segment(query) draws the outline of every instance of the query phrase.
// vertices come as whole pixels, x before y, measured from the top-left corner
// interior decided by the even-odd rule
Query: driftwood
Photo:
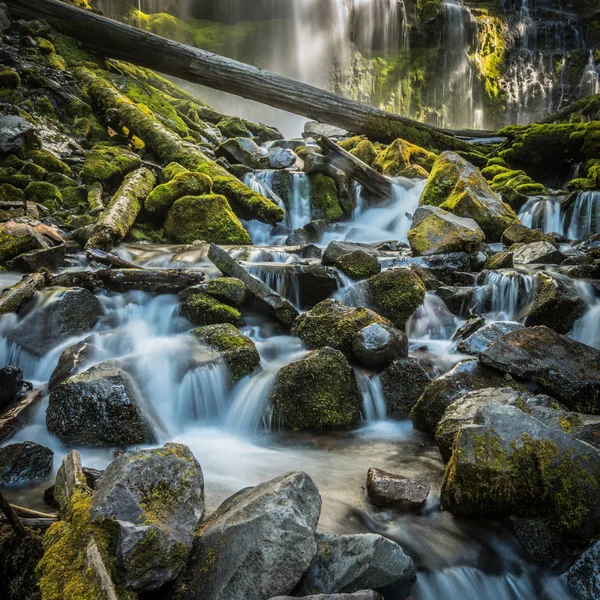
[[[50,275],[47,271],[43,270],[26,276],[2,294],[0,298],[0,316],[12,312],[16,312],[24,303],[32,298],[36,292],[44,288],[50,279]]]
[[[9,7],[17,6],[17,13],[46,18],[60,31],[76,38],[87,48],[108,57],[119,58],[170,75],[249,99],[365,135],[372,140],[390,142],[400,137],[418,145],[437,150],[467,150],[473,146],[457,137],[488,137],[490,132],[474,131],[452,131],[431,126],[344,98],[309,85],[227,58],[199,49],[190,47],[74,7],[58,0],[6,0]]]
[[[44,530],[48,529],[51,525],[57,522],[58,518],[21,518],[20,520],[22,524],[26,527],[33,529]],[[0,517],[0,523],[9,523],[10,521],[5,517]]]
[[[43,395],[38,389],[30,392],[20,400],[8,407],[4,412],[0,413],[0,442],[14,435],[16,431],[25,425],[28,421],[32,411],[41,399]]]
[[[153,189],[156,182],[155,174],[147,168],[142,167],[127,175],[124,181],[112,198],[108,206],[101,214],[86,245],[87,248],[110,248],[120,241],[126,236],[133,225],[142,207],[143,201]]]
[[[5,497],[0,493],[0,510],[4,513],[6,520],[12,527],[14,531],[17,536],[22,538],[26,536],[25,528],[21,520],[13,508]]]
[[[88,259],[105,265],[111,268],[136,269],[141,269],[138,265],[125,260],[114,254],[106,252],[102,250],[94,248],[91,248],[86,251],[86,255]]]
[[[11,504],[12,507],[17,514],[21,517],[30,518],[53,519],[58,519],[56,514],[45,513]]]
[[[224,250],[212,242],[207,256],[223,274],[231,277],[235,277],[242,280],[259,306],[271,314],[284,325],[288,327],[292,326],[298,316],[298,311],[291,303],[283,298],[263,282],[247,272],[243,267]]]

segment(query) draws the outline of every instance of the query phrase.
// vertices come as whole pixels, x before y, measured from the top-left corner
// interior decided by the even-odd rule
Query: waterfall
[[[545,233],[562,233],[564,229],[564,216],[561,209],[561,201],[565,197],[547,196],[535,196],[528,199],[527,201],[521,208],[518,215],[523,225],[532,228],[541,230]]]
[[[600,232],[600,191],[588,191],[584,192],[579,192],[568,218],[569,226],[565,234],[569,239],[576,240],[583,240],[591,234]]]
[[[585,281],[574,281],[574,285],[575,289],[579,294],[589,305],[587,312],[576,322],[569,336],[576,340],[600,350],[600,295],[597,294],[594,287],[589,283]]]
[[[581,97],[586,97],[600,93],[600,64],[595,66],[594,59],[594,55],[593,50],[590,49],[589,54],[589,58],[581,80],[580,87],[581,88],[580,93]]]
[[[478,276],[477,285],[480,286],[475,295],[476,304],[475,311],[478,315],[487,314],[495,320],[508,321],[516,320],[521,310],[533,300],[535,289],[535,281],[534,276],[514,271],[485,271]]]
[[[355,373],[358,381],[362,396],[363,404],[363,419],[369,423],[376,421],[381,421],[387,419],[387,411],[382,388],[380,374],[368,374],[360,369],[355,369]]]

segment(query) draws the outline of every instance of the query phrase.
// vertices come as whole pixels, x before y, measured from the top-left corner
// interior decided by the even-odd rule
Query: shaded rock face
[[[499,321],[482,326],[473,333],[458,343],[457,348],[459,352],[476,356],[485,351],[493,341],[509,333],[523,328],[523,324]]]
[[[0,369],[0,412],[9,406],[19,399],[20,395],[27,389],[31,389],[31,384],[23,380],[23,374],[21,369],[15,366],[10,365]]]
[[[600,542],[596,542],[585,551],[581,555],[573,565],[561,578],[562,581],[576,600],[597,600],[600,596]]]
[[[89,337],[77,343],[63,351],[59,358],[57,365],[52,373],[48,384],[48,388],[50,392],[60,383],[78,372],[81,368],[93,355],[97,348],[93,341],[94,335]]]
[[[431,377],[415,358],[402,358],[395,361],[386,369],[382,372],[381,377],[382,388],[388,416],[397,419],[404,419],[410,417],[410,411],[431,381]]]
[[[83,288],[71,288],[65,291],[60,292],[22,320],[10,333],[9,340],[18,344],[31,354],[41,357],[53,348],[70,338],[81,335],[91,330],[103,311],[101,303],[93,293]]]
[[[24,150],[29,149],[36,144],[36,138],[34,125],[22,117],[10,115],[0,115],[0,154],[19,153]]]
[[[417,209],[414,214],[411,228],[408,233],[408,239],[414,256],[423,256],[453,252],[471,252],[477,249],[485,237],[484,233],[473,219],[460,217],[435,206],[424,206]]]
[[[27,442],[12,444],[0,448],[0,486],[17,485],[30,483],[41,480],[47,477],[52,468],[54,454],[52,450],[39,444],[27,441]]]
[[[112,445],[120,447],[135,444],[153,443],[156,439],[151,417],[153,411],[141,394],[131,377],[111,360],[94,366],[80,374],[71,377],[56,386],[50,395],[48,408],[46,414],[46,423],[48,430],[66,444],[78,444],[91,446]]]
[[[303,576],[294,593],[301,596],[319,593],[354,592],[364,588],[365,584],[376,590],[380,591],[387,597],[398,599],[406,598],[416,578],[413,561],[404,554],[400,546],[394,542],[377,534],[343,535],[316,534],[317,552],[309,568]],[[393,587],[395,593],[388,595],[387,590]]]
[[[192,546],[194,530],[204,513],[204,482],[201,468],[188,447],[179,444],[169,443],[161,448],[153,450],[137,450],[123,454],[109,465],[98,481],[92,502],[92,518],[115,519],[118,527],[117,548],[118,561],[124,572],[124,581],[126,586],[136,591],[156,589],[173,580],[186,565],[187,556]]]
[[[13,221],[8,221],[0,225],[0,261],[4,262],[14,258],[23,253],[47,248],[51,245],[48,240],[31,226],[25,223],[20,223]]]
[[[393,474],[376,468],[372,468],[368,471],[366,484],[367,490],[367,494],[372,503],[380,507],[390,507],[399,510],[406,510],[411,511],[420,509],[426,502],[429,492],[429,486],[425,484],[412,480],[401,475]]]
[[[399,330],[381,323],[373,323],[360,330],[353,339],[352,346],[353,355],[360,364],[367,368],[374,369],[381,369],[386,367],[396,359],[408,356],[408,338],[403,332]]]
[[[593,447],[576,439],[560,429],[550,429],[518,408],[513,406],[485,405],[476,412],[474,425],[462,426],[456,440],[452,457],[447,467],[442,488],[442,506],[458,515],[496,517],[511,516],[548,518],[555,524],[565,544],[585,542],[597,535],[600,525],[600,453]]]
[[[527,244],[515,250],[513,254],[513,260],[515,264],[561,264],[566,256],[550,243],[545,241],[540,241]]]
[[[483,364],[538,384],[549,394],[566,405],[569,409],[584,413],[600,414],[600,351],[561,335],[548,327],[529,327],[512,332],[495,341],[479,357]]]
[[[541,231],[537,229],[532,229],[521,224],[515,223],[508,228],[502,235],[502,243],[508,247],[514,244],[528,244],[543,241],[551,243],[553,242],[552,238]]]
[[[331,241],[325,250],[322,257],[322,264],[328,266],[333,266],[339,258],[347,254],[357,251],[362,251],[369,252],[369,246],[360,243],[341,241]]]
[[[274,419],[283,427],[295,429],[315,428],[320,429],[350,426],[360,420],[361,396],[354,372],[341,352],[332,348],[324,348],[311,353],[304,358],[281,368],[274,383],[270,398]]]
[[[321,498],[313,481],[303,472],[292,472],[256,486],[242,490],[224,502],[202,525],[197,532],[186,569],[176,582],[172,597],[178,600],[192,600],[199,598],[210,600],[262,600],[290,593],[310,565],[317,549],[314,535],[321,508]]]

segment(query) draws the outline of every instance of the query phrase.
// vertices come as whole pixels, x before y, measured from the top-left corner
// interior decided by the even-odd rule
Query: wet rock
[[[292,166],[296,163],[297,157],[290,149],[285,149],[280,147],[276,147],[269,151],[266,157],[269,163],[269,167],[273,169],[284,169]]]
[[[502,242],[505,246],[509,247],[515,244],[528,244],[538,242],[547,242],[554,245],[554,240],[549,236],[545,234],[540,230],[527,227],[519,223],[513,223],[502,235]]]
[[[556,249],[550,242],[541,241],[524,245],[516,249],[513,254],[513,259],[515,264],[561,264],[565,257],[563,253]]]
[[[570,331],[577,320],[587,311],[588,305],[572,288],[563,281],[544,273],[538,273],[536,280],[536,288],[534,300],[518,315],[518,321],[523,321],[526,326],[544,325],[553,329],[562,334],[566,334]]]
[[[292,472],[251,488],[244,489],[225,501],[202,525],[196,533],[188,566],[176,582],[172,597],[177,600],[193,600],[197,598],[208,600],[261,600],[290,593],[310,564],[317,550],[314,535],[320,513],[321,499],[315,484],[306,473]]]
[[[367,494],[372,503],[379,507],[390,507],[402,511],[412,511],[417,510],[424,506],[429,493],[429,486],[425,484],[412,480],[401,475],[394,474],[375,468],[370,468],[368,472],[366,485],[367,489]]]
[[[376,256],[363,250],[356,250],[347,254],[340,256],[335,263],[335,267],[354,280],[362,280],[373,276],[381,272],[381,265]]]
[[[194,324],[200,326],[217,324],[222,323],[229,323],[236,326],[241,320],[241,313],[237,308],[221,302],[214,297],[205,292],[194,289],[189,290],[182,292],[181,305],[181,311],[182,315]]]
[[[32,387],[30,383],[24,380],[22,370],[15,366],[10,365],[0,369],[0,412],[15,402],[20,398],[21,394]]]
[[[475,316],[465,321],[465,323],[457,330],[452,339],[453,341],[464,340],[468,338],[485,325],[485,320],[483,317]]]
[[[436,290],[436,294],[442,299],[451,313],[458,316],[462,316],[468,314],[470,308],[473,306],[477,289],[472,287],[442,286]]]
[[[421,280],[415,272],[406,268],[392,268],[370,278],[365,282],[369,305],[378,313],[387,318],[397,327],[403,329],[405,324],[413,313],[424,301],[426,290]]]
[[[22,117],[11,115],[0,115],[0,154],[10,154],[12,153],[19,154],[24,151],[32,149],[37,143],[36,131],[34,125]]]
[[[383,596],[377,592],[370,590],[364,590],[350,594],[321,594],[306,596],[302,596],[306,599],[319,600],[383,600]],[[290,596],[278,596],[270,599],[271,600],[294,600],[294,597]]]
[[[227,140],[220,145],[216,153],[218,157],[225,157],[231,164],[240,163],[253,169],[264,169],[270,167],[270,162],[266,155],[266,152],[257,145],[252,139],[244,137],[235,137]]]
[[[217,352],[224,360],[228,366],[234,382],[252,373],[260,364],[260,356],[253,341],[248,337],[242,334],[237,328],[230,324],[217,324],[198,328],[192,331],[192,335],[201,342]]]
[[[300,257],[305,258],[310,258],[321,259],[323,250],[314,244],[310,244],[304,245],[298,249],[297,253]]]
[[[304,226],[293,230],[288,236],[285,241],[286,245],[291,246],[295,246],[319,242],[327,230],[327,221],[320,219],[309,222],[309,223]]]
[[[454,273],[457,271],[469,271],[472,267],[470,254],[463,252],[455,252],[445,254],[428,256],[414,257],[401,257],[393,260],[393,266],[404,267],[410,267],[414,269],[427,269],[434,277],[450,284],[453,282]]]
[[[408,239],[414,256],[441,254],[453,252],[471,252],[477,249],[486,236],[479,226],[473,219],[460,217],[435,206],[422,206],[417,209],[414,214],[411,228],[408,233]]]
[[[442,488],[442,507],[458,515],[495,518],[509,516],[549,518],[557,527],[565,545],[581,543],[595,537],[600,529],[600,453],[593,447],[574,438],[560,429],[550,429],[515,406],[485,405],[476,412],[475,424],[463,427],[457,435],[451,460],[447,468]]]
[[[408,338],[402,331],[381,323],[373,323],[360,330],[353,339],[352,346],[353,355],[359,364],[369,369],[381,370],[397,359],[408,356]]]
[[[175,579],[186,564],[188,554],[192,547],[195,529],[204,512],[204,482],[201,468],[188,447],[180,444],[170,443],[156,450],[137,450],[123,454],[110,464],[99,479],[92,501],[91,516],[96,519],[105,519],[115,523],[118,530],[116,554],[124,575],[124,584],[137,592],[156,589]]]
[[[54,454],[52,450],[34,442],[26,442],[11,444],[0,448],[0,486],[16,485],[32,483],[46,478],[52,470],[53,458]]]
[[[8,335],[9,340],[19,345],[34,356],[43,356],[49,351],[69,338],[82,335],[91,330],[99,318],[103,311],[101,303],[93,293],[83,288],[70,288],[57,294],[24,318],[18,324]]]
[[[289,429],[325,429],[339,427],[349,427],[357,422],[361,415],[361,396],[354,372],[341,352],[332,348],[324,348],[309,354],[300,360],[289,364],[281,368],[278,373],[270,395],[270,402],[276,424]]]
[[[296,279],[298,286],[298,297],[300,304],[303,308],[309,308],[330,297],[338,289],[339,281],[338,275],[334,269],[316,264],[309,265],[287,265],[290,275]]]
[[[132,378],[113,361],[108,361],[94,366],[80,374],[70,377],[56,386],[50,395],[48,408],[46,414],[46,423],[48,430],[66,444],[93,446],[110,445],[120,447],[136,444],[153,443],[156,439],[153,423],[153,410],[138,390]]]
[[[562,581],[572,595],[577,600],[598,600],[600,597],[600,542],[596,542],[584,551],[571,567],[561,578]]]
[[[519,389],[519,385],[510,378],[506,378],[496,370],[484,367],[475,360],[468,360],[459,363],[446,373],[432,381],[423,393],[413,408],[411,415],[414,427],[419,430],[427,433],[434,434],[439,423],[443,416],[445,411],[450,404],[464,394],[469,391],[492,387],[498,388],[513,387]]]
[[[600,351],[559,334],[550,328],[540,326],[524,328],[514,331],[493,342],[479,357],[483,364],[526,380],[533,381],[539,385],[550,395],[562,402],[570,409],[583,413],[600,414]]]
[[[301,596],[318,593],[354,592],[363,589],[366,584],[380,592],[388,599],[405,599],[416,579],[413,561],[404,554],[401,547],[393,541],[376,534],[338,535],[316,534],[317,552],[309,568],[303,576],[294,593]]]
[[[21,254],[50,247],[50,242],[41,234],[28,224],[11,221],[0,224],[0,262],[8,261]]]
[[[492,342],[506,334],[524,328],[520,323],[497,321],[479,327],[475,332],[460,341],[457,346],[458,351],[465,354],[478,355],[486,350]]]
[[[503,269],[509,269],[513,268],[514,264],[514,252],[505,250],[499,252],[488,258],[485,265],[486,269],[494,270]]]
[[[322,264],[328,266],[334,266],[338,259],[344,255],[349,254],[355,251],[361,251],[374,253],[372,249],[367,245],[353,242],[337,241],[331,241],[328,245],[323,254],[322,259]]]
[[[218,277],[196,286],[200,290],[208,294],[218,300],[227,304],[238,307],[242,305],[246,298],[247,292],[245,284],[239,279],[231,277]],[[185,291],[181,293],[186,294]]]
[[[431,381],[431,377],[415,358],[403,358],[393,362],[381,375],[381,380],[383,395],[385,401],[388,417],[396,419],[405,419],[409,417],[411,410]]]
[[[294,335],[302,339],[309,349],[321,348],[329,346],[340,350],[348,357],[352,357],[352,343],[357,333],[365,327],[374,323],[380,323],[389,324],[386,320],[371,310],[361,307],[357,308],[348,306],[336,300],[328,299],[320,303],[310,310],[302,314],[297,320],[293,330]]]
[[[58,246],[36,250],[19,255],[7,264],[7,268],[11,270],[17,270],[32,273],[42,268],[54,271],[60,268],[67,266],[67,256],[79,247],[75,244],[63,244]]]
[[[556,565],[558,560],[564,559],[564,548],[562,544],[560,531],[555,522],[547,518],[532,518],[510,517],[510,523],[515,536],[523,546],[536,564],[549,568]]]

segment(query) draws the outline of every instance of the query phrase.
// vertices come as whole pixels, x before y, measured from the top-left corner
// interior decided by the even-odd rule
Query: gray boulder
[[[256,486],[242,490],[225,501],[197,530],[187,568],[177,580],[172,596],[176,600],[263,600],[274,596],[289,594],[309,567],[318,547],[314,536],[321,508],[321,498],[315,485],[309,476],[301,472],[292,472]]]
[[[294,593],[301,596],[320,593],[329,594],[341,592],[349,593],[361,590],[367,585],[371,588],[382,592],[386,598],[395,599],[406,598],[416,578],[413,562],[395,542],[376,534],[344,535],[336,535],[316,534],[317,552],[309,568],[303,576]]]
[[[50,394],[48,407],[46,413],[46,423],[48,430],[66,444],[93,446],[110,445],[122,447],[137,444],[146,444],[156,442],[156,437],[152,421],[153,412],[150,406],[140,393],[131,377],[113,361],[106,361],[95,366],[58,384]]]
[[[48,448],[33,442],[28,441],[21,443],[11,444],[0,448],[0,486],[26,484],[45,479],[52,469],[54,452]]]
[[[36,133],[34,125],[25,119],[19,116],[7,115],[0,115],[0,154],[20,153],[21,151],[33,148],[36,144]]]
[[[286,245],[291,246],[296,246],[319,242],[327,230],[328,225],[326,220],[318,219],[310,222],[300,228],[294,229],[287,237],[285,241]]]
[[[408,356],[408,338],[403,332],[384,323],[373,323],[359,330],[352,341],[352,353],[358,363],[367,368],[380,370],[391,364],[394,360]]]
[[[270,162],[265,151],[261,148],[250,138],[237,137],[228,139],[221,144],[216,152],[216,156],[225,158],[232,164],[242,164],[253,169],[264,169],[270,167]]]
[[[57,365],[52,373],[48,383],[48,389],[50,392],[60,383],[79,372],[84,364],[90,360],[99,349],[94,342],[95,336],[92,335],[69,347],[63,351],[58,360]]]
[[[275,147],[269,151],[266,157],[269,163],[269,167],[273,169],[284,169],[293,165],[294,165],[297,159],[296,155],[289,149],[279,147]]]
[[[377,253],[368,245],[354,242],[338,241],[331,241],[325,250],[322,257],[322,264],[328,266],[334,266],[338,259],[344,255],[349,254],[355,251],[363,251],[375,255]]]
[[[565,258],[565,255],[554,247],[551,243],[544,241],[540,241],[524,245],[514,251],[513,258],[514,264],[561,264]]]
[[[576,600],[598,600],[600,597],[600,542],[596,542],[586,550],[581,555],[566,573],[560,578],[569,591]]]
[[[405,419],[409,417],[411,410],[431,381],[431,376],[415,358],[402,358],[395,361],[381,373],[381,379],[382,389],[388,416],[397,419]]]
[[[518,323],[498,321],[483,326],[479,328],[473,333],[458,343],[457,348],[458,351],[465,354],[478,355],[486,350],[493,341],[509,333],[523,328],[524,326]]]
[[[367,483],[366,481],[367,494],[372,503],[380,507],[390,507],[399,510],[406,510],[411,511],[420,509],[426,502],[429,492],[429,486],[423,483],[415,481],[401,475],[394,474],[375,468],[370,468],[367,475]]]
[[[126,586],[138,592],[156,589],[175,579],[186,564],[188,554],[191,549],[196,527],[204,513],[204,482],[201,468],[188,447],[173,443],[169,443],[161,448],[153,450],[137,450],[121,455],[107,467],[97,483],[92,502],[91,514],[93,518],[116,521],[118,532],[116,553]]]
[[[470,286],[442,286],[437,289],[436,293],[444,302],[451,313],[458,316],[463,316],[468,314],[469,310],[475,303],[475,299],[477,292],[477,288]]]

